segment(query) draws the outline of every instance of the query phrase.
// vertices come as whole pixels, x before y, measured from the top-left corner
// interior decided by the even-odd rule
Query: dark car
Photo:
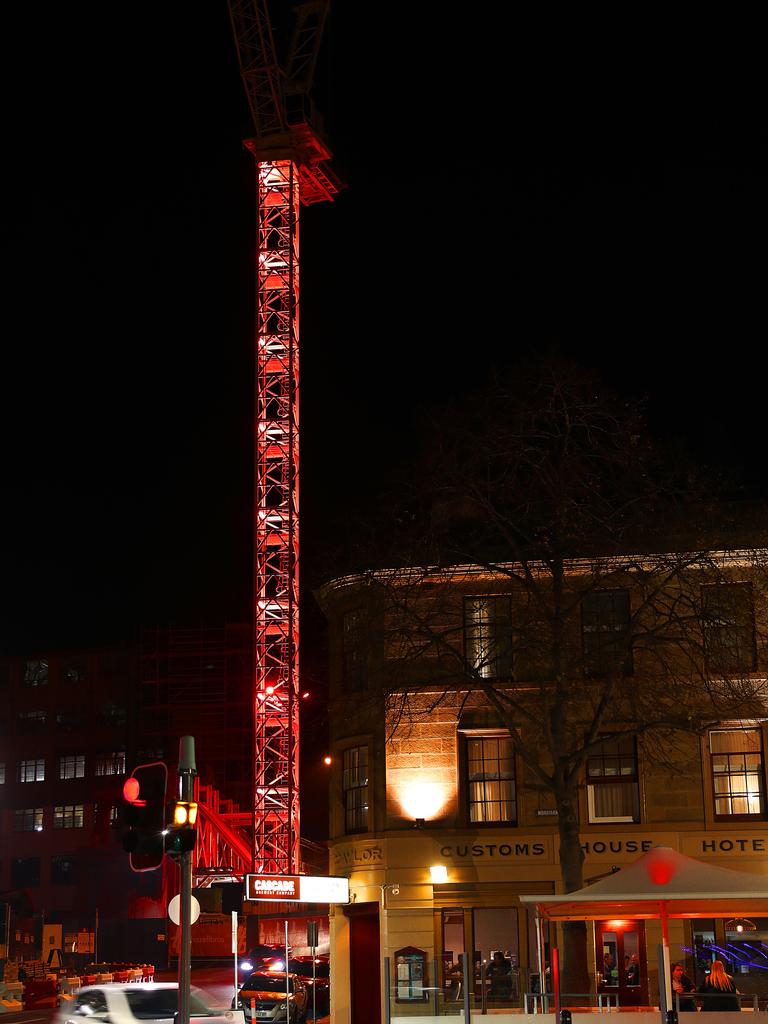
[[[315,998],[317,1015],[321,1017],[330,1013],[330,967],[329,956],[315,956],[314,961],[314,983],[313,979],[313,958],[309,956],[298,956],[290,959],[288,965],[289,971],[298,975],[303,979],[308,989],[308,1006],[311,1014],[313,1006],[313,988]]]
[[[254,971],[270,967],[276,970],[285,970],[285,944],[260,944],[248,950],[245,955],[240,958],[238,963],[240,975],[246,975]],[[288,950],[290,956],[291,949],[289,945]]]
[[[307,987],[298,975],[281,971],[264,970],[252,972],[243,982],[238,992],[237,1000],[232,1002],[232,1009],[243,1009],[246,1024],[274,1024],[306,1024],[309,1005]],[[288,1001],[288,1015],[285,1011],[286,997]]]

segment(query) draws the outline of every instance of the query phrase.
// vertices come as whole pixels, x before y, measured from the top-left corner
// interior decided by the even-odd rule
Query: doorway
[[[644,922],[635,920],[595,921],[595,944],[597,993],[616,995],[620,1007],[648,1005],[648,988]]]
[[[379,904],[362,904],[345,910],[349,917],[350,929],[351,1024],[380,1024],[381,1018],[380,949],[379,930]]]

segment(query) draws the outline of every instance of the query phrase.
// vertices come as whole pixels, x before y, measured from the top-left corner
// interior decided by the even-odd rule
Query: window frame
[[[53,829],[58,830],[79,829],[85,827],[85,805],[81,803],[79,804],[54,805],[53,818]]]
[[[17,762],[17,783],[22,784],[36,783],[45,781],[45,765],[46,759],[44,758],[26,758],[22,759]]]
[[[641,824],[640,770],[637,737],[633,735],[623,737],[632,745],[632,756],[634,771],[626,774],[621,771],[621,760],[630,756],[617,746],[616,753],[605,753],[604,749],[588,754],[585,768],[585,783],[587,806],[587,824],[592,825],[615,824]],[[631,815],[598,816],[595,808],[594,787],[619,784],[634,785],[634,802],[635,812]],[[608,758],[615,758],[619,760],[619,773],[615,775],[589,775],[590,760],[599,756],[603,762]],[[622,737],[607,738],[599,742],[603,749],[606,743],[621,743]]]
[[[766,820],[766,772],[765,749],[763,730],[758,722],[745,727],[737,725],[720,725],[707,731],[705,739],[706,751],[709,762],[709,774],[713,821],[722,823],[755,822]],[[724,799],[725,795],[717,793],[715,786],[716,775],[713,762],[713,753],[711,747],[711,734],[725,732],[753,732],[757,734],[759,741],[759,750],[760,762],[758,774],[760,788],[759,793],[760,809],[758,813],[734,814],[727,814],[719,813],[717,809],[718,799]],[[738,773],[725,772],[716,774],[726,776],[730,778]],[[730,752],[726,752],[719,755],[730,758]],[[733,752],[734,753],[749,753],[749,751]],[[728,798],[733,799],[731,792]],[[744,775],[748,774],[745,767]]]
[[[14,809],[13,814],[13,831],[18,833],[23,832],[39,832],[43,831],[44,823],[44,807],[33,807],[31,808],[22,808]]]
[[[460,755],[461,759],[460,768],[461,800],[464,817],[468,827],[481,829],[505,827],[516,828],[520,823],[519,769],[516,751],[508,730],[496,727],[461,729]],[[510,759],[512,767],[512,780],[485,778],[478,780],[470,780],[470,771],[469,743],[474,740],[508,740],[511,746]],[[510,801],[495,800],[471,801],[471,787],[473,782],[500,781],[512,781],[512,797]],[[509,802],[513,804],[513,817],[506,819],[492,819],[472,820],[472,806]],[[484,756],[481,763],[487,763]]]
[[[109,754],[97,755],[94,761],[94,775],[98,777],[112,777],[126,774],[126,750],[114,751]]]
[[[755,616],[754,596],[751,581],[733,581],[725,583],[705,584],[701,587],[702,636],[705,670],[713,674],[725,677],[741,674],[750,674],[757,671],[757,636]],[[728,609],[712,607],[711,612],[708,608],[708,595],[713,595],[719,592],[741,593],[747,595],[745,623],[750,633],[747,643],[742,646],[749,649],[748,668],[741,664],[729,665],[726,669],[715,663],[717,656],[713,648],[712,640],[708,638],[708,621],[711,629],[711,613],[721,615],[718,632],[724,632],[730,628],[735,637],[742,626],[735,617],[730,623],[724,619]],[[721,648],[719,654],[721,655],[725,648]]]
[[[603,587],[588,591],[582,595],[580,602],[582,658],[584,676],[590,678],[605,678],[615,673],[628,678],[634,674],[634,655],[632,641],[632,620],[631,593],[629,587]],[[587,624],[587,616],[593,614],[584,607],[588,601],[609,595],[613,596],[623,594],[626,600],[626,625],[613,625],[595,608],[595,621],[594,625]],[[612,633],[630,638],[626,649],[616,648],[614,658],[610,667],[606,667],[604,660],[611,647],[602,643],[599,638]],[[595,651],[590,651],[589,637],[598,638]],[[590,664],[593,659],[600,664]]]
[[[59,755],[58,760],[58,777],[59,781],[70,781],[85,778],[85,754],[69,754],[67,755]],[[66,770],[69,761],[73,763],[73,774],[67,774]]]
[[[350,835],[364,833],[370,831],[371,822],[370,817],[371,804],[370,799],[371,778],[370,771],[370,747],[367,742],[350,745],[341,751],[341,785],[344,831],[344,835]],[[355,766],[347,765],[347,758],[355,752],[365,751],[365,782],[347,785],[346,781],[347,773],[359,775],[360,763],[359,756]],[[348,805],[348,794],[360,793],[364,804],[359,807]],[[350,824],[350,817],[359,812],[362,820],[359,824]]]
[[[483,679],[512,679],[514,674],[512,596],[507,593],[464,595],[462,605],[463,650],[465,661]],[[473,642],[479,649],[484,642],[488,645],[488,655],[484,657],[471,649]],[[476,609],[481,615],[472,617],[467,613],[473,603],[487,605]],[[494,610],[506,605],[506,615],[500,615]],[[509,648],[505,652],[503,645],[505,640]],[[471,636],[476,630],[478,635]],[[494,612],[489,612],[492,605]]]

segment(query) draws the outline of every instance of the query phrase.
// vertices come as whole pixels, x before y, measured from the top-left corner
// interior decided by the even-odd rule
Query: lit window
[[[17,781],[21,783],[28,783],[45,781],[45,758],[40,759],[33,759],[23,760],[18,763],[18,768]]]
[[[492,596],[464,598],[465,655],[468,663],[481,678],[509,677],[512,671],[512,642],[511,601],[508,596]]]
[[[702,591],[704,649],[707,669],[718,674],[753,671],[756,667],[755,629],[751,585],[744,583],[705,586]]]
[[[118,805],[111,805],[109,813],[109,822],[110,826],[115,826],[119,824],[119,809]]]
[[[82,828],[84,825],[84,805],[60,805],[54,807],[54,816],[53,825],[54,829],[63,829]]]
[[[589,755],[587,761],[587,797],[590,823],[613,822],[639,822],[639,789],[635,737],[628,736],[603,741],[598,748]]]
[[[4,762],[0,762],[0,785],[5,784],[6,780],[6,766]]]
[[[120,775],[125,774],[126,768],[126,753],[122,751],[98,757],[95,764],[95,775],[102,776]]]
[[[24,681],[27,686],[38,686],[47,684],[48,680],[48,663],[47,659],[32,659],[26,661],[24,672]]]
[[[18,809],[14,810],[14,831],[42,831],[43,827],[43,807],[33,808]]]
[[[506,733],[486,736],[469,736],[466,741],[467,763],[467,795],[470,821],[480,823],[495,822],[516,823],[516,787],[513,743]]]
[[[365,831],[368,827],[369,806],[368,791],[368,746],[359,746],[344,750],[343,757],[342,789],[344,797],[345,819],[345,832],[350,833]]]
[[[59,779],[64,780],[84,778],[85,774],[85,755],[66,755],[59,757]]]
[[[592,676],[605,676],[614,673],[630,675],[633,669],[630,639],[630,603],[628,590],[614,589],[594,592],[584,595],[582,602],[582,638],[585,674]]]
[[[763,762],[761,734],[758,728],[712,730],[709,734],[709,745],[714,797],[715,817],[723,819],[746,818],[763,818]]]

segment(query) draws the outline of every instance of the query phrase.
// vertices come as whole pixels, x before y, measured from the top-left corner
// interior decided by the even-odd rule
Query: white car
[[[172,1024],[178,1009],[178,983],[140,983],[111,984],[87,986],[81,989],[73,1000],[60,1009],[56,1024],[84,1024],[84,1018],[116,1024],[135,1024],[139,1021],[166,1022]],[[204,994],[192,987],[190,998],[190,1016],[194,1018],[207,1017],[206,1024],[245,1024],[242,1010],[212,1010],[207,1004]]]

